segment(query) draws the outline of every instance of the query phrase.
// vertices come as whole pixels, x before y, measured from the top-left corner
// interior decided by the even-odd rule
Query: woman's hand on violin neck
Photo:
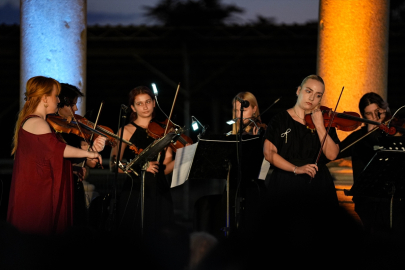
[[[158,173],[159,169],[159,165],[158,161],[151,161],[150,160],[149,165],[146,171],[149,172],[150,172],[154,174]]]
[[[318,170],[318,169],[317,165],[313,164],[306,164],[306,165],[298,167],[298,165],[295,169],[295,174],[307,174],[313,178],[314,178]],[[294,173],[294,170],[293,171]]]
[[[106,141],[106,137],[100,136],[98,136],[94,141],[93,143],[92,150],[97,152],[101,152],[104,149]]]

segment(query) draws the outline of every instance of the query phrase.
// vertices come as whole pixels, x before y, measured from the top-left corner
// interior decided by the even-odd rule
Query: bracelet
[[[298,175],[296,173],[297,166],[296,165],[293,171],[294,175]]]

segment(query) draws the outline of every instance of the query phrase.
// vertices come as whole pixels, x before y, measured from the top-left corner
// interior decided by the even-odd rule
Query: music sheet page
[[[171,188],[178,186],[184,183],[188,178],[190,170],[194,157],[197,148],[198,142],[188,146],[186,146],[182,148],[177,149],[175,158],[175,162],[172,177]]]

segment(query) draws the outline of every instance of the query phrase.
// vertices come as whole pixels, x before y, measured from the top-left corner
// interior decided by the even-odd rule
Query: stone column
[[[44,76],[51,77],[62,83],[68,83],[77,86],[85,95],[86,89],[86,64],[87,22],[86,18],[87,8],[87,0],[43,0],[39,1],[21,0],[20,5],[20,20],[21,36],[20,61],[21,65],[20,80],[20,107],[22,108],[24,101],[23,99],[27,80],[34,76]],[[77,104],[79,110],[78,115],[85,111],[85,96]]]
[[[345,110],[359,112],[358,105],[360,99],[366,92],[376,92],[386,100],[387,96],[388,45],[389,19],[389,0],[375,0],[371,1],[353,0],[320,0],[317,66],[317,73],[324,79],[326,86],[326,92],[322,104],[334,109],[343,86],[344,90],[337,110],[341,112]],[[338,132],[341,139],[347,136],[348,132]]]

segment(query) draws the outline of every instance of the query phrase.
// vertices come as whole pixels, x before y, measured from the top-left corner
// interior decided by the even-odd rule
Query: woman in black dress
[[[393,220],[392,229],[390,229],[390,201],[389,197],[385,198],[381,198],[366,196],[358,196],[354,195],[352,199],[355,204],[355,210],[362,222],[365,231],[371,234],[384,234],[390,232],[393,236],[403,238],[405,235],[405,224],[404,203],[400,200],[394,202],[393,215]],[[353,182],[356,183],[363,171],[376,153],[374,146],[380,146],[380,139],[386,136],[379,128],[375,129],[375,125],[370,124],[366,124],[359,129],[353,132],[340,143],[340,147],[341,151],[336,159],[351,157],[353,173]],[[363,118],[377,122],[382,123],[386,117],[390,117],[390,109],[387,102],[384,101],[382,97],[375,93],[371,92],[364,95],[359,102],[359,110]]]
[[[325,91],[325,86],[321,77],[316,75],[310,75],[303,80],[296,92],[298,98],[294,107],[276,114],[271,120],[266,130],[264,144],[264,151],[265,159],[271,163],[274,169],[269,180],[268,188],[269,198],[272,206],[279,210],[289,213],[289,218],[296,218],[309,213],[309,211],[325,210],[339,206],[332,177],[326,165],[329,160],[334,160],[339,152],[339,141],[335,129],[331,128],[326,138],[319,162],[315,164],[321,146],[321,142],[326,134],[322,113],[319,109],[320,102]],[[306,113],[311,113],[311,117],[316,129],[312,130],[307,128],[305,118]]]
[[[174,163],[173,154],[171,149],[168,146],[160,155],[159,161],[150,161],[145,176],[144,218],[143,227],[144,234],[153,233],[162,226],[173,222],[174,218],[174,213],[172,200],[170,192],[170,186],[165,176],[173,171]],[[132,110],[129,124],[124,126],[123,139],[134,144],[138,151],[142,151],[154,141],[154,138],[148,136],[147,131],[149,124],[153,121],[155,104],[154,95],[148,87],[140,86],[133,89],[129,94],[129,104]],[[142,232],[141,229],[141,212],[140,189],[141,179],[133,174],[133,177],[128,177],[124,183],[122,191],[117,202],[117,221],[118,231],[122,233],[129,233],[133,236],[140,236]],[[130,149],[127,144],[123,142],[121,148],[120,160],[126,159],[128,162],[135,157],[134,151]],[[112,148],[111,155],[112,168],[118,152],[118,145]],[[121,129],[117,133],[121,135]]]

